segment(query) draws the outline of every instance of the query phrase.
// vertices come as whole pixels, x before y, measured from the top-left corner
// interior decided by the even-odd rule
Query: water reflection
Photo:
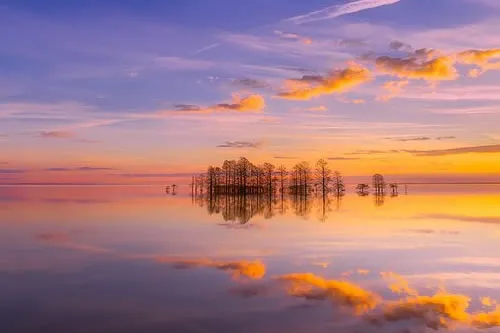
[[[500,314],[495,300],[500,300],[500,261],[498,257],[500,233],[500,197],[498,189],[456,188],[435,187],[436,191],[416,191],[415,186],[407,197],[401,187],[396,198],[388,188],[385,195],[356,195],[351,189],[345,196],[295,195],[193,196],[186,187],[178,187],[176,197],[160,186],[127,188],[0,188],[0,332],[18,333],[115,332],[260,333],[264,332],[323,333],[337,332],[388,333],[448,331],[454,328],[461,332],[478,331],[499,332]],[[231,227],[220,229],[220,222]]]
[[[340,211],[346,195],[343,192],[338,195],[284,195],[250,194],[244,195],[232,194],[219,194],[211,195],[197,194],[192,196],[192,202],[199,207],[205,207],[209,215],[221,215],[225,222],[237,223],[244,225],[248,223],[256,216],[262,217],[269,220],[277,215],[283,216],[292,211],[295,216],[308,219],[312,216],[319,221],[326,221],[331,213]],[[384,205],[387,195],[391,198],[395,198],[399,196],[398,192],[393,192],[389,195],[385,192],[377,192],[372,194],[375,207],[380,207]],[[357,195],[360,197],[369,197],[370,193],[358,190]]]

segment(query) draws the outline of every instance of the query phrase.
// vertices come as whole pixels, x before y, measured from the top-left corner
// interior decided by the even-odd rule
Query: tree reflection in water
[[[290,212],[299,217],[306,219],[312,218],[325,223],[331,213],[341,211],[343,201],[345,197],[344,192],[339,195],[302,195],[296,194],[288,195],[246,194],[248,195],[228,194],[212,195],[212,196],[200,194],[193,196],[193,203],[200,207],[206,207],[207,211],[209,215],[221,215],[224,221],[226,226],[231,226],[248,227],[252,218],[257,217],[261,217],[265,219],[270,219],[276,216],[282,216]],[[386,193],[374,193],[373,198],[375,207],[380,207],[384,205],[386,197]],[[361,197],[369,197],[370,193],[357,193]],[[392,198],[396,196],[391,195]]]

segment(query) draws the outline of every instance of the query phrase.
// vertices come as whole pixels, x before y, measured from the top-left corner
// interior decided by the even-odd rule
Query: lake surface
[[[429,331],[500,332],[500,311],[495,303],[500,297],[500,185],[410,185],[408,195],[378,197],[349,194],[341,198],[289,198],[245,197],[192,198],[185,187],[176,195],[166,194],[161,187],[0,187],[0,333],[24,332],[71,333],[86,332],[290,333],[315,332],[425,332]]]

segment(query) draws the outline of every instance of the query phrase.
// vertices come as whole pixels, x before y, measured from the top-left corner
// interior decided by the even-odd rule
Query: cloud
[[[266,266],[260,261],[220,261],[209,259],[182,259],[166,257],[160,257],[156,260],[162,263],[168,263],[177,269],[187,269],[201,267],[213,268],[231,273],[234,278],[244,277],[255,280],[261,279],[265,276],[266,270]]]
[[[41,233],[36,235],[36,239],[49,242],[65,242],[69,241],[69,237],[68,234],[60,232],[52,232],[50,233]]]
[[[85,252],[92,253],[110,253],[115,252],[110,249],[92,245],[86,244],[82,244],[73,242],[71,238],[68,234],[61,232],[48,232],[46,233],[40,233],[35,235],[35,238],[39,241],[44,243],[48,245],[72,250]]]
[[[232,103],[222,103],[207,107],[203,107],[195,105],[187,104],[178,104],[174,106],[175,110],[166,111],[162,111],[159,113],[165,113],[169,114],[176,113],[201,113],[224,112],[261,112],[266,106],[264,97],[260,95],[254,94],[243,97],[235,94],[232,99]]]
[[[478,146],[462,147],[446,149],[434,150],[418,151],[407,151],[419,156],[437,156],[456,155],[460,154],[481,153],[500,153],[500,144],[495,145],[488,145]]]
[[[77,171],[106,171],[115,170],[117,169],[106,167],[95,167],[87,166],[84,166],[80,167],[70,168],[58,167],[48,168],[44,169],[44,171],[55,172]]]
[[[386,56],[377,57],[375,62],[378,70],[386,74],[403,78],[429,80],[427,81],[453,80],[458,77],[457,71],[454,66],[454,61],[451,57],[445,56],[439,57],[435,59],[422,61],[415,57],[405,58],[398,58]]]
[[[428,141],[433,139],[430,137],[411,137],[409,138],[393,138],[392,140],[401,142],[416,141]]]
[[[358,160],[361,158],[347,157],[329,157],[326,159],[334,161],[347,161]]]
[[[369,70],[357,64],[351,63],[348,68],[340,70],[336,70],[324,76],[318,75],[305,75],[299,79],[292,79],[285,81],[287,88],[276,96],[278,97],[293,100],[307,100],[318,97],[322,95],[326,95],[345,92],[371,79],[371,76]]]
[[[500,217],[496,216],[472,216],[462,215],[442,214],[425,214],[414,217],[420,219],[433,219],[452,220],[466,222],[474,222],[492,224],[500,224]]]
[[[289,33],[278,30],[275,30],[274,33],[278,36],[283,39],[289,40],[300,41],[307,45],[311,44],[313,43],[312,39],[308,37],[304,37],[294,33]]]
[[[422,136],[418,137],[388,137],[384,139],[400,142],[422,141],[426,141],[435,140],[439,141],[456,139],[456,137],[454,136],[445,136],[437,137]]]
[[[410,45],[403,42],[396,40],[394,40],[389,43],[389,47],[390,49],[400,51],[400,50],[407,51],[412,51],[413,49],[414,48]]]
[[[154,63],[155,67],[165,68],[172,71],[193,70],[201,70],[208,69],[214,65],[208,61],[177,57],[166,56],[164,57],[159,57],[154,59]]]
[[[193,173],[127,173],[123,174],[113,174],[114,176],[118,176],[130,178],[154,178],[185,177],[189,177],[193,175]]]
[[[323,20],[332,19],[337,17],[370,9],[382,6],[394,4],[399,2],[401,0],[359,0],[344,4],[331,6],[326,8],[301,15],[289,18],[283,21],[299,24]]]
[[[364,47],[368,45],[366,41],[358,39],[341,39],[337,41],[337,44],[342,47],[350,47],[354,48],[359,47]]]
[[[220,43],[214,43],[209,45],[208,45],[199,49],[194,52],[193,51],[193,55],[199,54],[204,52],[215,48],[221,45]]]
[[[483,73],[489,70],[496,69],[500,69],[500,53],[500,49],[487,49],[483,50],[468,50],[458,53],[457,58],[459,62],[470,65],[475,65],[479,67],[479,68],[472,69],[469,73],[469,76],[474,77],[478,76]],[[495,62],[491,62],[492,59],[498,59],[499,61]]]
[[[272,87],[267,82],[260,80],[252,79],[246,78],[248,79],[236,79],[232,81],[233,84],[239,86],[255,89],[266,89]]]
[[[375,294],[347,281],[328,280],[310,273],[297,273],[281,276],[278,279],[289,284],[288,289],[288,293],[293,296],[314,300],[323,300],[327,299],[336,304],[347,307],[352,308],[356,314],[361,314],[373,310],[379,301],[379,297]]]
[[[376,99],[379,101],[387,101],[395,97],[409,84],[409,80],[402,80],[400,81],[389,81],[384,83],[383,87],[388,93],[388,94],[381,96]]]
[[[425,110],[436,114],[449,115],[468,115],[491,114],[495,114],[500,112],[499,106],[493,105],[489,106],[466,107],[448,108],[429,108]]]
[[[26,170],[20,169],[0,169],[0,174],[21,174],[26,172]]]
[[[275,156],[272,158],[277,159],[287,159],[294,160],[299,159],[299,157],[291,156]]]
[[[328,108],[326,106],[322,105],[319,105],[321,106],[307,108],[306,111],[328,111]]]
[[[76,135],[72,132],[66,131],[59,131],[55,130],[57,131],[44,131],[39,133],[39,135],[41,138],[45,138],[64,139],[68,139],[76,137],[74,136]]]
[[[244,148],[258,148],[262,147],[262,143],[260,142],[255,142],[235,141],[229,141],[224,143],[217,146],[215,147],[222,148],[235,148],[239,149]]]
[[[408,281],[403,277],[402,276],[392,272],[382,272],[381,275],[386,281],[390,282],[389,289],[394,293],[398,294],[402,294],[414,296],[418,295],[418,293],[416,289],[410,288]]]

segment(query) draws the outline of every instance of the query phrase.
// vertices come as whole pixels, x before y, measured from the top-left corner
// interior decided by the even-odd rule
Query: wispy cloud
[[[82,166],[80,167],[71,168],[59,167],[47,168],[43,170],[45,171],[54,172],[58,172],[77,171],[108,171],[115,170],[117,169],[106,167],[98,167],[86,166]]]
[[[291,22],[296,24],[300,24],[317,21],[331,19],[345,15],[354,13],[382,6],[394,4],[399,2],[401,0],[359,0],[344,4],[331,6],[326,8],[301,15],[289,18],[283,21]]]
[[[321,106],[311,107],[306,109],[306,111],[326,111],[329,109],[325,106],[323,105],[319,105]]]
[[[300,41],[305,44],[308,45],[313,43],[312,39],[308,37],[305,37],[295,33],[291,33],[285,32],[279,30],[275,30],[274,33],[278,36],[283,39],[296,41]]]
[[[467,222],[472,222],[487,223],[500,224],[500,217],[496,216],[473,216],[463,215],[443,214],[426,214],[422,215],[419,215],[414,218],[421,219],[432,219],[447,220],[451,220]]]
[[[452,140],[457,138],[454,136],[446,136],[434,137],[424,136],[420,136],[418,137],[389,137],[385,139],[400,142],[422,141],[439,140],[437,141],[448,140]]]
[[[237,86],[248,88],[257,89],[264,89],[269,88],[272,86],[270,84],[262,80],[252,79],[247,78],[245,79],[236,79],[232,81],[233,84]]]
[[[238,149],[245,148],[258,148],[262,147],[263,143],[261,142],[256,142],[236,141],[229,141],[224,143],[217,146],[215,147],[222,148],[234,148]]]
[[[163,68],[174,71],[187,70],[201,70],[208,69],[214,65],[208,61],[177,57],[166,56],[164,57],[159,57],[154,60],[154,64],[156,68]]]
[[[280,155],[282,156],[275,156],[272,158],[276,159],[291,160],[295,160],[299,159],[299,157],[293,156],[286,156]]]
[[[113,174],[113,176],[119,176],[129,178],[167,178],[184,177],[188,177],[193,175],[193,173],[125,173],[121,174]]]
[[[460,154],[481,153],[500,153],[500,144],[495,145],[490,145],[476,146],[462,147],[446,149],[434,150],[418,151],[411,151],[414,155],[421,156],[435,156],[456,155]]]
[[[484,106],[462,107],[457,107],[451,108],[447,107],[435,108],[429,108],[425,109],[425,110],[435,114],[450,115],[476,115],[493,114],[500,113],[500,108],[496,105],[492,105],[490,106]]]
[[[0,174],[21,174],[26,172],[26,170],[22,169],[0,169]]]
[[[233,95],[232,102],[230,103],[221,103],[206,107],[190,104],[180,104],[174,105],[175,110],[164,111],[160,111],[160,114],[185,113],[197,113],[201,114],[205,113],[222,112],[262,112],[266,105],[265,100],[261,95],[254,94],[242,97],[238,95]]]
[[[349,157],[329,157],[326,159],[333,161],[347,161],[358,160],[361,158]]]
[[[56,130],[52,131],[44,131],[39,133],[39,137],[49,139],[70,139],[75,137],[75,133],[67,131],[61,131]]]

